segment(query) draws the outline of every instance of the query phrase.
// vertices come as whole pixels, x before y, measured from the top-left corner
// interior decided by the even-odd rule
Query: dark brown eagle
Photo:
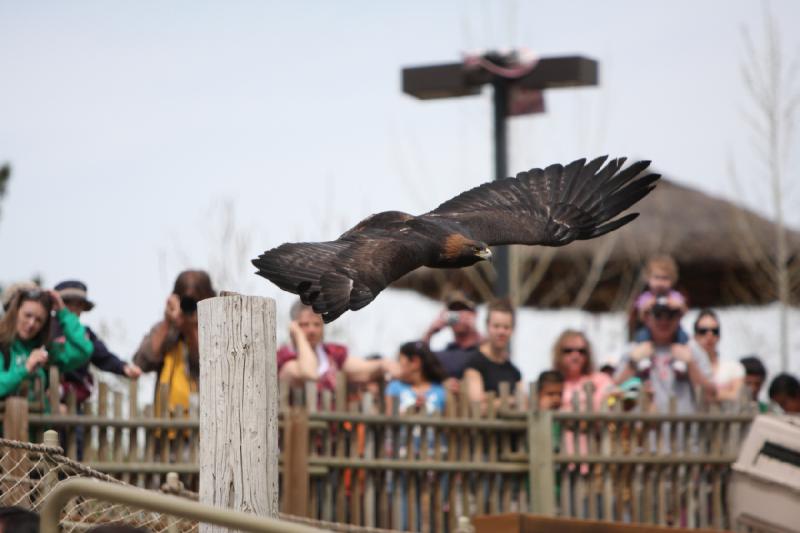
[[[610,220],[651,192],[660,176],[655,174],[640,175],[649,165],[649,161],[636,162],[623,169],[625,158],[614,159],[607,163],[605,155],[588,163],[583,158],[564,166],[557,164],[520,173],[515,177],[482,184],[447,201],[432,211],[418,217],[394,210],[371,215],[332,242],[285,243],[264,253],[251,262],[258,268],[258,274],[270,280],[282,289],[296,294],[328,323],[348,310],[358,310],[367,305],[390,283],[418,267],[448,268],[465,267],[491,257],[489,246],[514,244],[562,246],[573,241],[595,238],[621,227],[639,216],[634,213]]]

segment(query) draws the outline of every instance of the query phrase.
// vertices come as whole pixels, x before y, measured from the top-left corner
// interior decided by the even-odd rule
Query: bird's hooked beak
[[[484,260],[491,260],[492,256],[492,254],[491,250],[487,247],[477,252],[476,253],[477,256]]]

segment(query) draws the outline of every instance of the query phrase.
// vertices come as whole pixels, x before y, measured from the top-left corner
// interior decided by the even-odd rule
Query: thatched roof
[[[624,308],[642,286],[641,270],[647,257],[666,252],[675,258],[680,268],[679,287],[686,292],[692,306],[712,306],[767,303],[776,299],[775,274],[776,226],[758,214],[729,202],[663,178],[655,191],[635,207],[642,216],[620,230],[595,240],[574,242],[562,248],[528,247],[513,247],[512,260],[520,274],[516,282],[512,275],[511,286],[518,302],[535,307],[578,307],[594,311]],[[469,269],[440,271],[420,269],[397,281],[395,286],[414,289],[433,298],[440,298],[448,289],[456,287],[467,291],[478,300],[487,299],[494,274],[492,267],[483,264]],[[800,232],[789,230],[787,234],[790,262],[793,269],[792,300],[800,304]]]

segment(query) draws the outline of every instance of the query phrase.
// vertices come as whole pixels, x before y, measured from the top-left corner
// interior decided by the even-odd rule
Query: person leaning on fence
[[[511,361],[510,345],[515,323],[515,314],[513,308],[508,300],[498,300],[493,302],[488,306],[486,323],[487,329],[487,337],[473,353],[469,360],[464,373],[466,391],[471,402],[479,402],[485,405],[486,393],[491,392],[498,394],[500,383],[507,382],[512,393],[521,386],[521,374],[519,370]]]
[[[781,373],[774,378],[770,384],[768,391],[770,400],[777,406],[776,410],[785,414],[800,414],[800,381],[793,376],[787,373]]]
[[[615,382],[621,384],[631,377],[638,375],[652,390],[654,403],[659,412],[668,412],[671,398],[675,398],[677,413],[693,413],[696,409],[696,401],[694,387],[700,386],[706,394],[713,395],[714,387],[711,381],[711,364],[705,352],[694,343],[689,345],[676,342],[676,335],[680,323],[681,311],[660,302],[645,313],[645,325],[648,329],[652,340],[632,344],[622,356],[615,377]]]
[[[564,378],[560,371],[554,370],[545,370],[540,373],[537,382],[537,395],[538,407],[540,411],[555,411],[560,410],[564,391]]]
[[[551,353],[553,369],[559,371],[564,378],[564,384],[561,410],[572,411],[575,398],[579,403],[578,410],[583,411],[587,410],[586,384],[591,384],[593,389],[592,410],[598,410],[603,400],[613,386],[613,379],[605,373],[595,369],[591,346],[584,333],[577,330],[568,329],[561,333],[554,344]]]
[[[192,399],[197,393],[199,374],[199,356],[197,310],[198,302],[216,295],[208,274],[201,270],[188,270],[180,273],[175,282],[173,290],[167,299],[163,319],[156,323],[142,341],[133,358],[134,363],[140,367],[143,372],[157,372],[158,376],[155,390],[154,405],[155,413],[161,414],[165,402],[167,409],[172,413],[179,405],[188,413]],[[167,398],[161,398],[161,385],[168,385]]]
[[[82,412],[82,404],[91,394],[93,386],[93,377],[89,370],[89,363],[104,371],[134,379],[139,377],[141,370],[137,365],[123,361],[109,350],[104,343],[89,326],[83,326],[93,346],[93,352],[89,362],[72,371],[65,373],[62,377],[62,403],[65,399],[67,391],[71,390],[75,393],[79,412]],[[88,299],[88,289],[84,283],[74,280],[60,282],[55,287],[55,291],[59,293],[66,307],[79,318],[85,312],[91,311],[95,304]],[[53,335],[56,339],[63,335],[62,329],[59,323],[55,321]]]
[[[65,307],[58,292],[35,288],[18,290],[10,300],[9,308],[0,320],[0,398],[19,393],[22,386],[27,385],[29,399],[34,400],[33,380],[39,378],[46,387],[49,375],[44,368],[55,364],[62,373],[72,370],[86,363],[92,355],[93,347],[77,317]],[[63,338],[55,339],[51,338],[51,321],[53,315],[63,330]]]
[[[759,413],[766,413],[769,408],[768,402],[759,401],[760,392],[767,378],[767,371],[762,361],[755,355],[751,355],[739,359],[745,371],[744,382],[749,391],[751,400],[758,403]]]
[[[421,340],[429,344],[432,337],[448,326],[453,332],[453,340],[442,350],[435,352],[447,376],[445,387],[455,393],[459,392],[459,385],[470,357],[479,345],[481,338],[476,326],[476,305],[460,291],[453,291],[446,299],[446,306],[430,326]]]
[[[433,415],[444,411],[446,395],[442,382],[446,376],[437,358],[430,350],[425,342],[417,341],[403,344],[400,348],[398,356],[399,372],[398,378],[390,382],[386,389],[385,407],[387,416],[414,414]],[[433,460],[436,452],[436,440],[434,428],[426,427],[424,437],[422,427],[415,425],[411,428],[411,448],[409,450],[408,425],[401,425],[398,429],[396,442],[392,441],[393,432],[387,431],[385,446],[388,457],[398,457],[401,461],[411,457],[416,459]],[[402,529],[408,529],[408,473],[403,472],[399,480],[400,490],[402,494]],[[386,482],[390,493],[395,489],[390,475]],[[426,444],[427,457],[421,457],[423,437]],[[417,523],[412,525],[412,530],[419,530],[421,525],[418,516]],[[441,446],[442,455],[446,454],[446,443],[442,439]],[[432,471],[428,474],[432,480]]]
[[[321,316],[315,313],[311,307],[298,300],[291,308],[289,332],[291,344],[281,346],[277,353],[279,379],[287,381],[293,386],[301,386],[308,381],[316,382],[319,390],[335,390],[336,376],[339,371],[344,373],[349,383],[365,383],[380,379],[386,375],[394,377],[398,375],[399,368],[397,362],[387,359],[374,359],[370,360],[350,355],[346,347],[339,344],[324,342],[324,323]]]
[[[739,401],[741,390],[744,384],[745,370],[740,362],[733,360],[724,360],[719,357],[718,347],[721,336],[720,319],[712,309],[703,309],[699,313],[694,325],[694,337],[692,341],[697,343],[706,353],[710,361],[712,370],[711,379],[714,389],[714,399],[719,402],[731,403]]]

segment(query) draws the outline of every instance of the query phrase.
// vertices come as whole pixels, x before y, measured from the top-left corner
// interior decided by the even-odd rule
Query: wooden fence
[[[712,404],[691,415],[649,412],[644,396],[635,412],[621,412],[619,405],[599,412],[540,412],[523,408],[524,402],[504,389],[483,406],[469,404],[464,396],[449,396],[444,414],[436,415],[385,413],[379,400],[366,393],[355,395],[339,380],[336,391],[317,394],[313,383],[299,391],[281,390],[281,512],[311,518],[367,526],[425,531],[451,531],[460,516],[513,512],[690,527],[726,527],[725,487],[730,470],[754,413],[749,404],[725,413]],[[134,385],[126,399],[101,384],[96,402],[85,404],[80,415],[73,397],[67,400],[67,412],[46,414],[32,410],[26,417],[5,410],[5,429],[39,442],[44,429],[59,429],[68,456],[77,459],[81,447],[83,463],[134,484],[150,488],[163,484],[167,472],[178,472],[187,486],[196,488],[198,469],[198,418],[196,412],[153,413],[151,408],[139,409]],[[47,392],[51,405],[59,403],[51,390]],[[23,419],[26,428],[8,428]]]

